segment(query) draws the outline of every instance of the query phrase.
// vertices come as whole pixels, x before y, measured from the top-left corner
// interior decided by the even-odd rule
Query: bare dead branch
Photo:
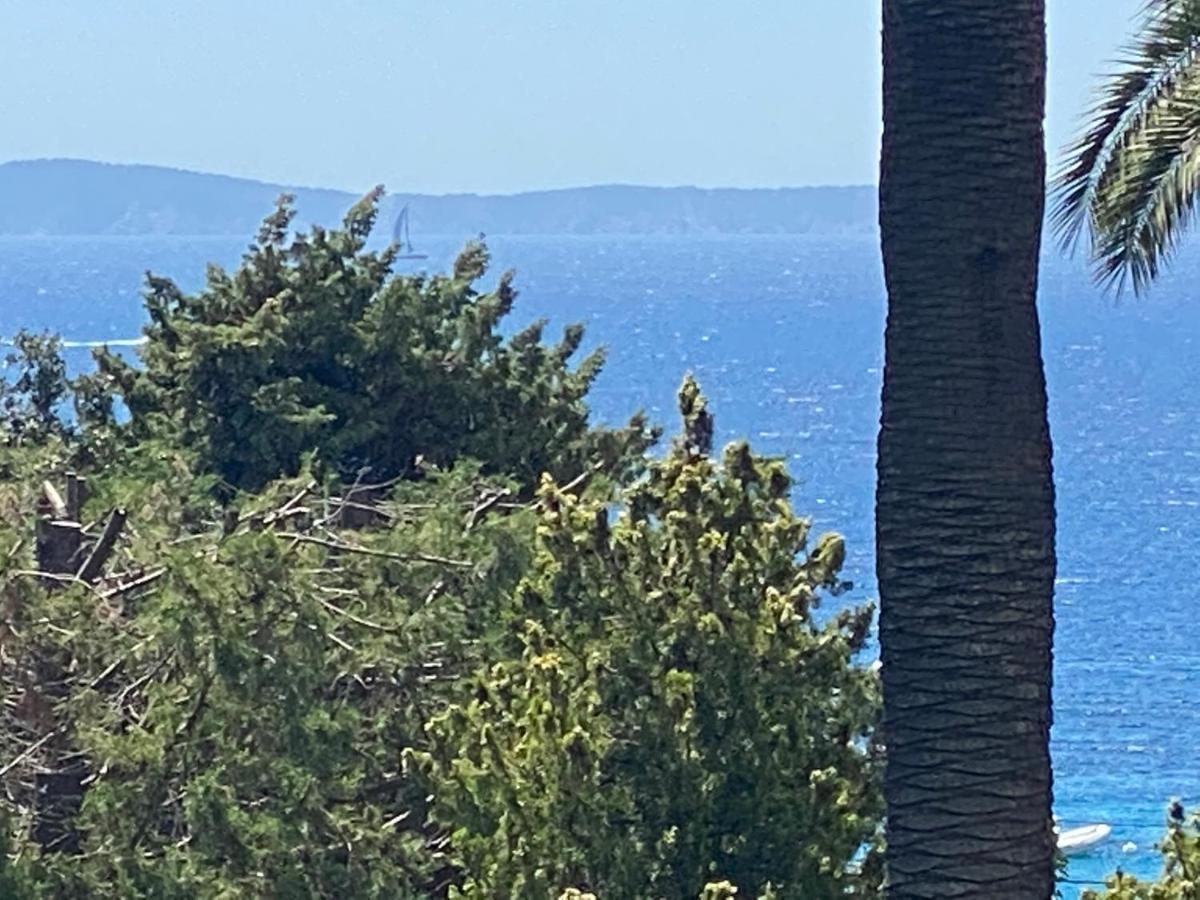
[[[122,508],[116,508],[112,512],[101,534],[87,558],[80,567],[76,576],[83,581],[90,582],[95,580],[108,560],[124,527],[126,519],[126,511]]]
[[[48,481],[43,481],[41,486],[43,496],[50,505],[54,519],[65,520],[69,518],[68,509],[67,505],[61,495],[53,485]]]
[[[423,553],[402,554],[326,539],[311,535],[292,533],[279,533],[281,538],[294,540],[303,543],[315,544],[337,551],[371,556],[405,562],[423,562],[457,568],[474,569],[474,563],[464,560],[460,560]]]

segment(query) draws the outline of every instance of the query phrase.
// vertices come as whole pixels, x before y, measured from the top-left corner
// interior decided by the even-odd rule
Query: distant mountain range
[[[667,188],[609,185],[502,195],[451,194],[447,195],[399,194],[388,196],[381,213],[388,224],[407,203],[414,240],[425,234],[467,236],[482,232],[493,234],[874,234],[876,230],[876,190],[868,186],[742,189]],[[294,193],[301,222],[336,223],[357,197],[343,191],[290,187],[238,178],[144,165],[117,165],[78,160],[54,159],[0,163],[0,235],[251,235],[281,192]]]

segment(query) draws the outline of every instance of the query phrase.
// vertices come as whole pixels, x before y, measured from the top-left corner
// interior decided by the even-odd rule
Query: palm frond
[[[1195,189],[1194,132],[1193,97],[1200,68],[1200,0],[1150,0],[1144,7],[1141,35],[1118,62],[1122,69],[1110,78],[1092,110],[1083,136],[1069,149],[1066,163],[1054,179],[1055,208],[1051,220],[1065,248],[1072,249],[1087,231],[1100,280],[1121,284],[1128,274],[1139,291],[1157,274],[1164,255],[1172,249],[1182,227],[1189,221],[1193,202],[1177,192]]]
[[[1119,152],[1119,164],[1102,185],[1090,212],[1094,223],[1092,252],[1097,268],[1097,277],[1103,282],[1121,287],[1129,279],[1136,293],[1142,291],[1155,279],[1193,219],[1200,182],[1200,70],[1180,82],[1170,100],[1158,105],[1140,129],[1129,135]]]

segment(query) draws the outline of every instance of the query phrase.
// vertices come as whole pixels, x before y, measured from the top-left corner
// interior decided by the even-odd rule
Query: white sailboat
[[[393,228],[393,241],[397,246],[399,252],[396,258],[409,260],[426,259],[428,255],[414,250],[409,234],[409,218],[408,206],[404,205],[400,211]]]

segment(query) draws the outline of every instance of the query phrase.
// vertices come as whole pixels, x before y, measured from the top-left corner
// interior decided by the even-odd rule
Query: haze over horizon
[[[0,160],[61,157],[173,167],[301,186],[361,191],[381,181],[395,191],[427,193],[510,193],[597,184],[720,187],[770,187],[874,183],[879,132],[879,0],[851,0],[843,5],[762,0],[751,15],[718,0],[614,0],[573,4],[568,15],[552,0],[460,0],[452,9],[424,0],[366,0],[347,10],[308,0],[267,0],[251,5],[231,0],[152,6],[117,0],[100,9],[85,0],[62,0],[52,5],[21,0],[6,6],[0,57],[5,132],[0,137]],[[1049,0],[1050,58],[1048,145],[1052,159],[1071,134],[1094,80],[1125,41],[1140,0]]]
[[[466,190],[426,191],[393,190],[389,184],[382,183],[388,197],[399,194],[406,196],[415,195],[439,197],[477,196],[481,197],[506,197],[533,194],[599,189],[616,189],[666,191],[678,190],[727,191],[787,191],[813,189],[863,188],[875,186],[869,182],[855,183],[811,185],[733,186],[722,184],[703,185],[689,184],[662,185],[658,184],[623,182],[594,182],[565,184],[546,187],[519,188],[509,191]],[[332,191],[360,196],[369,188],[339,187],[322,184],[304,184],[286,180],[234,174],[229,172],[134,161],[105,160],[81,157],[24,157],[0,160],[0,169],[11,166],[70,164],[94,165],[119,169],[142,169],[159,170],[186,175],[196,175],[245,181],[272,187],[292,188],[307,191]]]

